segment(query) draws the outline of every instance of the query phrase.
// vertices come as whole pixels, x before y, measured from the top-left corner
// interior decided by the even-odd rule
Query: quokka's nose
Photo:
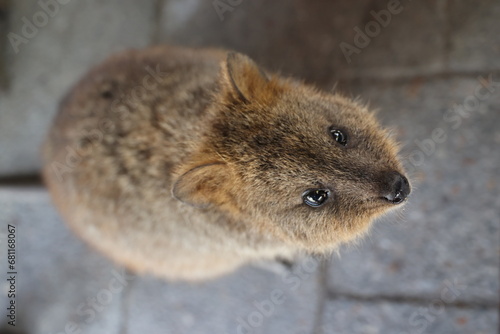
[[[397,172],[393,172],[389,178],[388,176],[388,181],[382,197],[388,201],[394,204],[399,204],[405,201],[411,191],[410,185],[408,179],[404,176]]]

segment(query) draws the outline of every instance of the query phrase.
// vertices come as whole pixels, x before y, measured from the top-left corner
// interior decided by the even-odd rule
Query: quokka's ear
[[[184,203],[201,209],[206,208],[221,201],[223,194],[223,190],[228,183],[231,174],[227,165],[221,162],[215,162],[199,165],[194,167],[178,177],[173,186],[172,190],[172,194],[175,198]]]
[[[252,59],[242,54],[234,52],[229,52],[223,68],[223,78],[226,88],[233,97],[245,102],[250,102],[265,97],[265,95],[270,93],[270,81],[267,76]]]

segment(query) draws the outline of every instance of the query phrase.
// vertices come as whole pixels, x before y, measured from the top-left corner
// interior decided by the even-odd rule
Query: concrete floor
[[[8,326],[4,314],[0,323],[0,333],[188,333],[192,334],[273,333],[315,334],[340,333],[397,333],[482,334],[499,332],[500,190],[498,167],[500,163],[500,3],[496,1],[400,1],[358,1],[282,0],[224,1],[180,0],[146,1],[123,0],[56,2],[47,8],[34,1],[0,2],[0,33],[8,36],[0,48],[0,76],[6,85],[0,85],[0,244],[2,274],[7,277],[6,248],[8,224],[15,226],[17,243],[17,327]],[[299,78],[328,90],[335,88],[349,95],[360,97],[378,111],[383,124],[393,128],[403,146],[403,158],[415,184],[411,199],[403,211],[381,218],[368,238],[325,261],[305,259],[288,269],[279,264],[250,266],[221,279],[197,285],[164,282],[151,277],[137,277],[121,269],[77,239],[62,222],[36,176],[39,170],[38,148],[62,95],[82,73],[114,51],[158,43],[221,46],[247,53],[266,68]],[[0,308],[7,310],[9,284],[3,279]],[[276,291],[283,293],[284,301],[263,309]],[[122,289],[112,293],[108,286],[113,279],[121,282]],[[26,21],[39,22],[35,32],[26,30]],[[373,29],[364,41],[357,30]],[[46,11],[47,22],[40,21]]]

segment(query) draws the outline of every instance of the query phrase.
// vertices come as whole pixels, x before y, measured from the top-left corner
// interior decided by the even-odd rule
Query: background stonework
[[[18,309],[16,329],[8,326],[2,313],[0,333],[116,333],[187,333],[191,334],[276,333],[313,334],[348,333],[391,333],[490,334],[499,332],[500,190],[498,167],[500,163],[500,3],[494,0],[474,1],[436,0],[409,1],[235,0],[83,0],[0,1],[0,272],[6,273],[6,225],[11,224],[17,227],[18,265]],[[303,259],[290,268],[274,262],[248,266],[224,278],[196,285],[166,282],[150,277],[137,277],[115,265],[75,237],[58,216],[39,178],[39,147],[62,96],[87,69],[114,52],[133,47],[138,48],[160,43],[194,46],[218,46],[247,53],[266,68],[301,79],[327,90],[334,89],[367,102],[377,111],[383,124],[391,128],[403,145],[403,158],[412,176],[414,191],[405,209],[380,218],[367,239],[343,248],[329,259]],[[1,279],[0,308],[7,307],[7,282]],[[27,41],[13,47],[10,38],[16,33]],[[108,284],[119,276],[120,289],[112,293]],[[358,49],[347,58],[340,45],[348,45]],[[36,26],[30,31],[26,21]]]

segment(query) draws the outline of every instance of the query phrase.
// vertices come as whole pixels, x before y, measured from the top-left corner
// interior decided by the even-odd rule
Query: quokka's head
[[[188,162],[178,168],[172,194],[178,199],[201,210],[218,210],[247,223],[249,227],[269,236],[274,236],[311,251],[321,251],[333,248],[341,242],[352,239],[367,230],[373,218],[404,203],[410,192],[410,186],[398,158],[397,145],[379,125],[372,114],[362,105],[338,95],[327,94],[294,81],[268,76],[249,57],[231,52],[221,67],[220,85],[211,114],[211,119],[205,123],[203,135],[197,150]]]

